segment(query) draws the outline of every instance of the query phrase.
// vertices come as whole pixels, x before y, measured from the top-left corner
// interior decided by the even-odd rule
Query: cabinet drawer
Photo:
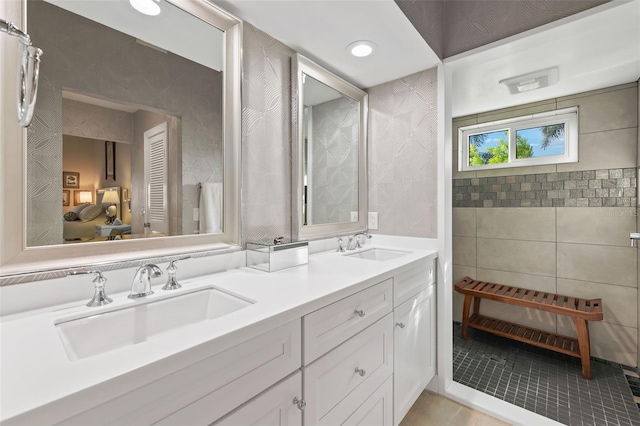
[[[96,425],[103,424],[151,424],[160,421],[161,424],[208,424],[216,420],[299,368],[301,360],[301,331],[300,320],[296,320],[193,364],[64,421],[62,424]]]
[[[389,279],[318,310],[303,317],[304,345],[303,357],[304,365],[308,365],[317,358],[340,344],[392,311],[392,283]]]
[[[295,397],[301,398],[302,392],[302,373],[299,371],[290,377],[266,391],[227,416],[215,423],[214,426],[261,426],[265,425],[274,426],[291,426],[302,425],[302,412],[293,402]]]
[[[435,259],[431,258],[408,270],[398,274],[394,278],[394,307],[396,307],[435,282]]]
[[[353,413],[355,408],[361,406],[373,390],[381,386],[393,373],[393,314],[389,314],[382,319],[320,358],[304,369],[304,398],[307,404],[304,414],[305,424],[320,425],[330,425],[341,424]]]

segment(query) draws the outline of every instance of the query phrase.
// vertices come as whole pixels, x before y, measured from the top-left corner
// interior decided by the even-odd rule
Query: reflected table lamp
[[[117,191],[105,191],[102,199],[102,203],[105,204],[110,203],[108,204],[112,204],[106,209],[105,214],[107,218],[105,222],[108,225],[112,225],[117,217],[117,204],[120,204],[120,200]]]

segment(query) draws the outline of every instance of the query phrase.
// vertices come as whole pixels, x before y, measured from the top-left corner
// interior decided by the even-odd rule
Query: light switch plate
[[[378,213],[376,212],[369,212],[368,215],[368,229],[373,230],[377,230],[378,228]]]
[[[358,212],[356,211],[352,211],[351,214],[350,219],[351,217],[351,222],[358,222]]]

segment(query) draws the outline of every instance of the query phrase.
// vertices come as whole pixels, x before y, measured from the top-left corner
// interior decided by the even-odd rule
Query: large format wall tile
[[[529,274],[548,276],[552,277],[556,275],[556,250],[555,243],[547,242],[525,241],[506,240],[477,238],[477,266],[480,268]]]
[[[480,238],[490,238],[520,240],[541,241],[555,241],[556,225],[555,208],[523,208],[478,208],[476,213],[477,217],[477,236]]]
[[[583,97],[563,100],[558,100],[558,108],[564,108],[579,105],[580,134],[606,131],[609,130],[629,128],[638,126],[638,97],[637,88],[631,87],[619,89]]]
[[[611,323],[632,327],[637,327],[637,321],[638,317],[637,308],[637,301],[638,293],[636,288],[614,285],[558,278],[557,282],[558,294],[569,295],[582,298],[590,299],[594,299],[598,298],[602,299],[604,317],[604,321]]]
[[[609,323],[602,321],[591,321],[589,324],[591,355],[592,356],[620,363],[626,365],[633,366],[637,365],[638,338],[637,329]],[[558,315],[558,333],[574,337],[576,336],[575,327],[572,320],[562,315]]]
[[[476,237],[476,208],[452,208],[452,224],[453,236]]]
[[[453,264],[465,266],[476,266],[476,238],[462,237],[453,237],[453,242],[452,246],[453,254]]]
[[[620,246],[629,247],[629,233],[636,232],[636,207],[600,208],[579,207],[577,208],[557,208],[557,214],[558,230],[557,241],[563,243],[577,243]]]
[[[632,287],[637,287],[637,248],[579,244],[557,243],[558,259],[558,277],[586,281],[622,285]]]
[[[557,165],[558,172],[583,170],[630,168],[636,167],[636,160],[638,149],[638,136],[637,127],[618,129],[592,133],[588,133],[579,135],[579,153],[578,157],[579,161],[575,163],[566,163]]]
[[[379,213],[379,232],[386,234],[433,238],[437,235],[437,72],[434,68],[368,89],[369,97],[369,133],[368,137],[369,193],[369,210]]]

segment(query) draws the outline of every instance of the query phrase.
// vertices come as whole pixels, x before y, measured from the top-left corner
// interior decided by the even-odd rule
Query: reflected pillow
[[[71,212],[76,213],[74,214],[79,215],[80,212],[90,205],[91,204],[85,203],[87,204],[82,204],[72,208],[70,211]]]
[[[101,214],[102,210],[102,205],[90,205],[85,208],[78,214],[78,218],[83,222],[87,222],[93,220]]]
[[[70,211],[66,213],[65,212],[64,217],[65,221],[73,221],[78,220],[78,216],[74,211]]]

